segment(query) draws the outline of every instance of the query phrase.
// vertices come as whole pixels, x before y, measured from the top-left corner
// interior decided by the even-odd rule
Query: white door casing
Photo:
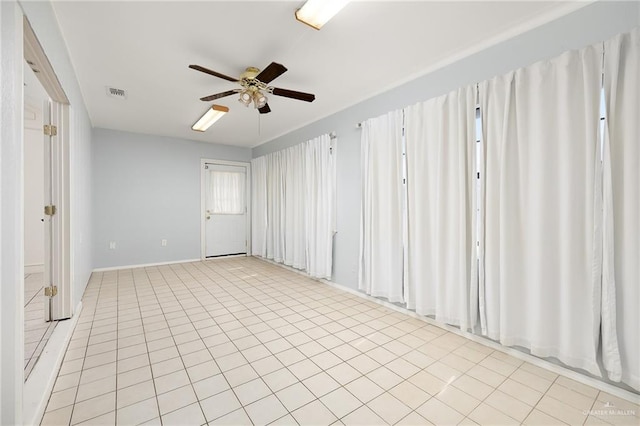
[[[57,294],[51,298],[51,320],[67,319],[72,316],[71,262],[70,251],[71,246],[70,239],[70,190],[69,161],[70,152],[69,147],[69,105],[51,101],[51,124],[57,127],[57,135],[52,137],[50,146],[51,154],[51,203],[56,206],[56,212],[51,218],[51,236],[52,240],[51,249],[51,261],[52,265],[51,284],[57,287]]]
[[[70,109],[69,101],[43,49],[26,17],[23,20],[24,40],[24,60],[39,71],[36,76],[51,100],[43,110],[43,122],[56,128],[55,134],[45,138],[45,159],[50,157],[50,161],[45,161],[45,177],[50,176],[49,183],[45,183],[45,205],[55,205],[55,214],[45,217],[45,286],[52,285],[56,287],[58,293],[51,298],[51,304],[45,303],[45,320],[67,319],[71,317],[73,312],[72,303],[70,217],[70,141],[69,123]],[[48,221],[50,226],[50,233],[46,228]]]

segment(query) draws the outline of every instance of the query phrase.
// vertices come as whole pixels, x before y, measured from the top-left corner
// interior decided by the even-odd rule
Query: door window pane
[[[207,210],[212,214],[245,214],[245,174],[239,172],[217,171],[214,170],[209,172],[209,181],[207,199]]]

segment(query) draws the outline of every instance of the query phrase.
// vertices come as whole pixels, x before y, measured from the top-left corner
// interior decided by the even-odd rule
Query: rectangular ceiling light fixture
[[[307,0],[303,6],[294,13],[297,20],[306,24],[318,30],[342,9],[350,0]]]
[[[228,107],[217,105],[212,105],[212,107],[208,110],[205,113],[192,127],[193,130],[201,132],[205,131],[218,120],[229,111]]]

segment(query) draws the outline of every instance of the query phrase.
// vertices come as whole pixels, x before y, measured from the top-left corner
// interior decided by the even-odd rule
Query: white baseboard
[[[30,265],[25,265],[24,268],[25,274],[29,274],[38,273],[44,272],[44,264],[34,264]]]
[[[66,351],[79,317],[82,310],[82,302],[79,302],[71,319],[59,321],[49,339],[41,355],[24,385],[23,400],[23,417],[25,425],[39,425],[42,419]]]
[[[345,291],[386,307],[395,311],[400,312],[429,324],[448,331],[488,347],[494,350],[499,351],[547,370],[559,375],[564,376],[575,381],[592,387],[636,404],[640,404],[640,395],[582,374],[578,372],[550,362],[510,347],[507,347],[482,336],[463,331],[458,328],[439,322],[431,318],[420,315],[403,307],[396,305],[385,300],[376,298],[346,286],[329,281],[321,279],[320,282],[335,288]]]
[[[280,267],[290,271],[304,276],[316,280],[322,280],[330,282],[330,280],[314,277],[309,274],[305,269],[298,269],[292,266],[281,263],[274,260],[258,256],[248,255],[249,257],[253,257],[257,259]]]
[[[126,269],[132,269],[149,267],[169,265],[173,264],[188,263],[197,262],[202,260],[198,258],[196,259],[188,259],[184,260],[172,261],[153,263],[144,264],[126,265],[115,266],[111,267],[97,268],[93,269],[93,272],[99,272],[112,271]]]

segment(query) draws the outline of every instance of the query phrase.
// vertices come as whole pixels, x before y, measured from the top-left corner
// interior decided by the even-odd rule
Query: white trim
[[[58,286],[58,294],[51,299],[51,310],[48,309],[49,305],[45,303],[45,316],[57,320],[70,318],[73,312],[72,301],[73,293],[71,273],[70,170],[70,110],[69,101],[59,80],[26,16],[21,16],[23,23],[24,59],[33,63],[40,71],[35,75],[51,99],[46,110],[42,111],[43,120],[57,127],[57,135],[48,137],[45,146],[45,161],[50,160],[45,167],[45,177],[48,181],[46,191],[50,191],[48,202],[56,206],[57,212],[45,222],[45,236],[51,240],[45,242],[45,284]]]
[[[206,180],[205,167],[207,164],[235,166],[240,167],[244,167],[246,171],[246,183],[245,187],[246,205],[247,209],[246,214],[246,256],[251,256],[252,251],[251,224],[251,162],[232,161],[201,158],[200,173],[201,178],[200,181],[201,196],[200,211],[200,227],[201,241],[200,260],[206,260],[206,221],[204,213],[206,209]]]
[[[51,101],[51,124],[57,126],[57,135],[51,137],[51,203],[57,207],[57,213],[51,217],[52,254],[51,258],[52,264],[51,284],[57,286],[58,290],[57,296],[51,298],[52,304],[51,314],[53,320],[69,319],[72,315],[72,300],[70,247],[71,243],[70,234],[70,172],[69,165],[70,147],[69,105]]]
[[[32,265],[25,265],[24,268],[24,273],[27,274],[31,274],[40,273],[44,272],[44,264],[34,264]]]
[[[55,101],[64,104],[69,104],[69,101],[45,53],[26,16],[24,16],[24,59],[30,61],[39,71],[36,76],[49,96]]]
[[[189,259],[173,261],[143,264],[127,265],[100,268],[96,268],[91,272],[100,272],[113,271],[127,269],[132,269],[149,267],[169,265],[174,264],[189,263],[201,261],[202,259],[196,258],[198,259]]]
[[[70,320],[58,322],[43,351],[24,385],[23,413],[24,425],[40,425],[54,385],[63,361],[66,350],[70,341],[78,321],[83,306],[81,300],[78,304],[75,310],[75,314]]]
[[[441,323],[431,318],[420,315],[403,307],[394,304],[384,300],[373,297],[359,291],[343,285],[323,279],[316,279],[308,275],[303,271],[292,268],[260,257],[254,256],[255,258],[305,276],[337,289],[342,290],[378,304],[390,309],[407,315],[411,317],[422,321],[493,349],[530,363],[544,369],[586,385],[608,393],[635,404],[640,404],[640,395],[601,381],[564,367],[557,365],[545,360],[509,347],[504,346],[485,337],[462,331],[458,328]]]

